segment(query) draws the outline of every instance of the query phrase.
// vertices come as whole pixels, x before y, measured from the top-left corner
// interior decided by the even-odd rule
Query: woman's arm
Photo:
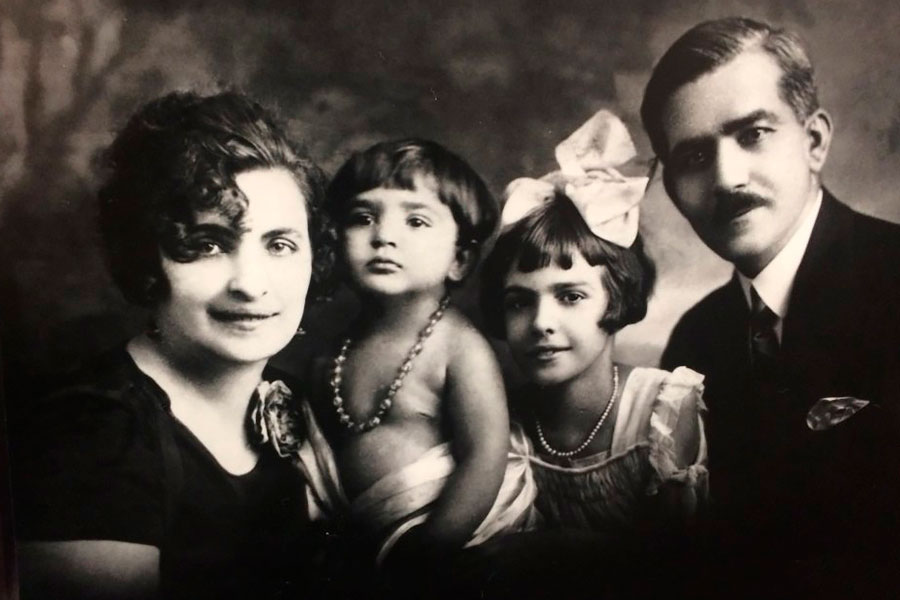
[[[503,479],[509,447],[509,424],[505,393],[501,373],[492,349],[480,333],[467,323],[456,324],[450,337],[445,395],[446,411],[449,421],[456,467],[435,504],[428,519],[418,533],[419,540],[435,551],[456,549],[462,547],[488,514],[495,500]]]
[[[23,598],[63,600],[88,598],[100,600],[107,599],[145,599],[158,597],[159,569],[159,549],[153,546],[118,541],[94,540],[77,540],[73,541],[46,541],[20,543],[18,550],[18,558],[21,590]]]

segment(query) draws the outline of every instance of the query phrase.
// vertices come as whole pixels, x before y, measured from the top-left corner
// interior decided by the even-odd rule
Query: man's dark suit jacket
[[[771,387],[758,386],[750,376],[748,306],[736,276],[690,309],[678,323],[661,360],[664,369],[685,365],[705,374],[711,494],[718,542],[736,550],[768,553],[801,560],[825,556],[900,556],[900,376],[900,227],[853,211],[826,192],[810,240],[796,276],[783,329],[780,360],[782,377]],[[853,396],[872,403],[847,420],[825,431],[812,431],[806,424],[807,413],[820,397]]]

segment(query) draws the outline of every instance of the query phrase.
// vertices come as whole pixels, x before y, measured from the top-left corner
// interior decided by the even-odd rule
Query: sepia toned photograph
[[[374,0],[0,0],[0,597],[9,599],[164,598],[891,598],[900,593],[900,215],[900,8],[885,0],[702,1]]]

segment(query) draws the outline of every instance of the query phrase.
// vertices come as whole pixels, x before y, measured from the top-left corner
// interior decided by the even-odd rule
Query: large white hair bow
[[[555,154],[560,170],[549,173],[540,179],[518,178],[509,183],[505,192],[506,200],[501,217],[501,226],[508,227],[553,198],[556,189],[561,189],[574,203],[591,231],[600,238],[626,248],[634,242],[638,232],[639,203],[647,185],[648,177],[625,177],[614,168],[624,164],[636,156],[636,150],[626,127],[618,117],[606,110],[601,110],[556,147]]]

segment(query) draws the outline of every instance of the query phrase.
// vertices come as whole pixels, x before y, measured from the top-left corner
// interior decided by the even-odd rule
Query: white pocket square
[[[822,397],[812,407],[807,414],[806,422],[808,427],[814,431],[822,431],[833,427],[845,421],[870,404],[870,401],[848,396],[840,397]]]

